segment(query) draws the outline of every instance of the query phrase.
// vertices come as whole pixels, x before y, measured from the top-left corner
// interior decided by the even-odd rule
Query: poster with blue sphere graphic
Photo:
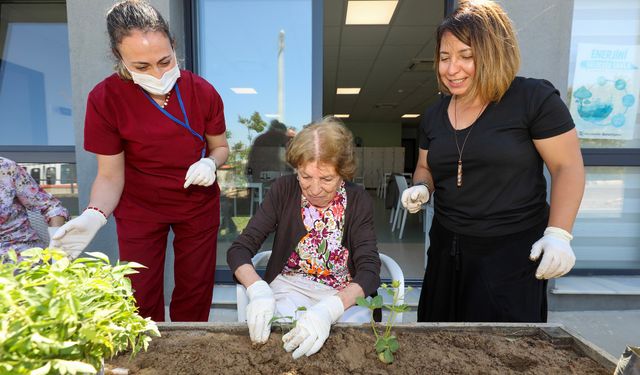
[[[640,83],[640,45],[614,45],[582,44],[578,45],[573,84],[570,89],[571,100],[569,106],[580,138],[601,139],[630,140],[634,139]]]

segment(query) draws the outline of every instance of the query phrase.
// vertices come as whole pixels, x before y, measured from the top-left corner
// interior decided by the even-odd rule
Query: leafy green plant
[[[282,330],[285,327],[291,327],[291,329],[296,326],[298,313],[302,311],[306,311],[308,309],[304,306],[298,306],[294,312],[294,316],[273,316],[268,323],[278,325]]]
[[[160,336],[157,325],[148,318],[144,319],[137,312],[128,275],[138,271],[134,270],[143,266],[134,262],[112,266],[107,256],[99,252],[86,253],[90,256],[70,261],[62,250],[33,248],[23,251],[19,258],[13,250],[4,255],[0,264],[0,374],[96,374],[104,359],[130,348],[132,357],[142,349],[146,350],[153,336]]]
[[[374,346],[379,360],[386,364],[391,364],[394,360],[394,354],[399,350],[399,343],[396,336],[390,333],[398,313],[402,313],[408,310],[408,305],[399,303],[399,293],[396,293],[400,285],[400,281],[394,280],[390,286],[386,284],[381,285],[385,292],[392,297],[392,304],[384,304],[382,294],[372,298],[357,297],[356,301],[357,305],[363,307],[370,309],[371,313],[370,323],[376,339]],[[376,326],[374,319],[374,309],[385,308],[390,312],[386,323],[384,327],[384,331],[379,331],[380,328]],[[411,287],[406,290],[410,291]]]

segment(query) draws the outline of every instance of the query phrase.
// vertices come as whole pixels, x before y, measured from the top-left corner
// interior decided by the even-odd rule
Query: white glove
[[[555,227],[547,227],[542,238],[533,244],[530,255],[530,259],[536,261],[542,253],[542,259],[536,271],[536,278],[541,279],[547,279],[559,277],[569,272],[574,265],[576,259],[573,251],[570,245],[570,241],[574,237],[563,229]]]
[[[428,202],[430,198],[429,190],[423,184],[419,184],[405,189],[402,193],[401,201],[404,207],[411,213],[415,213],[420,211],[422,205]]]
[[[276,303],[270,286],[263,280],[259,280],[247,288],[247,294],[250,301],[246,308],[247,320],[251,341],[255,343],[266,343],[269,337],[271,330],[271,320],[274,314]]]
[[[284,344],[284,348],[288,353],[295,349],[293,353],[293,359],[297,359],[303,355],[309,356],[319,351],[328,337],[330,332],[331,325],[337,321],[344,312],[344,307],[340,298],[336,295],[323,299],[314,305],[305,312],[297,322],[295,327],[289,332],[282,337]]]
[[[211,158],[205,157],[194,163],[190,166],[186,174],[185,178],[184,189],[191,185],[210,186],[215,182],[216,176],[216,163]]]
[[[75,259],[86,247],[93,238],[97,232],[107,221],[103,214],[96,210],[90,209],[86,209],[81,215],[71,220],[60,227],[51,237],[49,247],[63,249],[71,259]]]

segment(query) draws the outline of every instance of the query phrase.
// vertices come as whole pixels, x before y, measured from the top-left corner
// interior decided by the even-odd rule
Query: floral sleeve
[[[68,211],[62,205],[60,201],[49,193],[43,190],[33,178],[29,175],[25,169],[20,166],[16,165],[15,177],[14,179],[16,192],[16,196],[22,205],[29,210],[42,212],[41,213],[48,222],[52,217],[61,216],[68,220]]]

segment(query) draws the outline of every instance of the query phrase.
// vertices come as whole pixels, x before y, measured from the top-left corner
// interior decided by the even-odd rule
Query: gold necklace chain
[[[463,175],[462,158],[465,146],[473,128],[473,127],[483,111],[487,104],[481,106],[480,110],[475,118],[471,124],[462,144],[462,147],[460,147],[458,142],[457,135],[458,130],[457,125],[457,100],[455,96],[453,97],[454,103],[454,138],[459,157],[457,164],[457,172],[456,185],[458,188],[462,187],[463,180],[462,179]]]

